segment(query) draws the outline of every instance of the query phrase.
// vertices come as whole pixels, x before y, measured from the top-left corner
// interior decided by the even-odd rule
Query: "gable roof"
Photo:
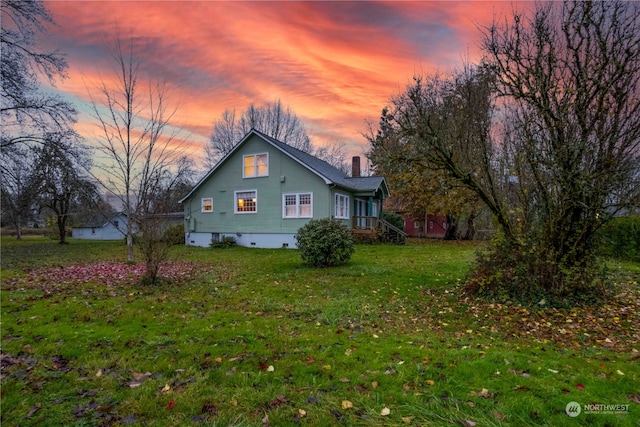
[[[256,135],[275,148],[280,151],[318,176],[328,185],[335,185],[357,193],[374,193],[380,189],[386,197],[389,193],[385,178],[380,176],[360,177],[351,177],[325,161],[284,143],[261,132],[255,129],[251,129],[242,139],[238,144],[213,167],[193,188],[186,196],[178,202],[181,203],[189,198],[201,184],[205,182],[212,174],[226,162],[228,158],[252,136]]]
[[[102,228],[107,226],[120,217],[128,218],[127,217],[126,213],[122,212],[108,213],[104,213],[100,212],[95,214],[85,222],[71,228]]]

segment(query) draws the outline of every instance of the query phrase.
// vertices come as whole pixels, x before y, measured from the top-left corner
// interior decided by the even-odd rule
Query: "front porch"
[[[372,243],[377,242],[389,242],[399,244],[405,244],[407,236],[404,232],[383,219],[376,216],[352,216],[352,233],[356,240]]]

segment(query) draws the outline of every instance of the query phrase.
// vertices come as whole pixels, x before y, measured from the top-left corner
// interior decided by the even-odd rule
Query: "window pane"
[[[348,218],[349,213],[348,212],[348,205],[349,201],[348,196],[338,195],[336,195],[336,210],[335,208],[336,214],[334,215],[338,218]]]
[[[299,212],[300,217],[312,217],[312,213],[311,194],[306,193],[308,194],[299,194],[300,214]]]
[[[268,174],[268,158],[267,154],[263,154],[261,155],[257,155],[257,176],[267,176]]]
[[[285,217],[295,217],[297,216],[296,195],[286,195],[284,196],[285,206]]]
[[[212,203],[212,198],[205,198],[203,199],[202,200],[202,212],[212,212],[213,202]]]
[[[300,217],[311,217],[312,215],[311,209],[311,205],[301,205],[300,208]]]
[[[247,177],[251,177],[255,176],[255,157],[253,156],[245,156],[244,159],[244,176]]]
[[[242,192],[236,193],[236,212],[257,212],[257,195],[255,191],[252,192]]]
[[[285,208],[285,217],[296,217],[297,215],[297,206],[295,205],[287,205]]]

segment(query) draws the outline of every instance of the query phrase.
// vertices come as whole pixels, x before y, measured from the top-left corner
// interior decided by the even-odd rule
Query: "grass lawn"
[[[640,299],[638,263],[610,263],[612,274],[620,287],[617,299],[596,307],[572,309],[526,308],[467,297],[461,293],[461,282],[478,246],[434,241],[397,246],[358,246],[352,260],[342,268],[314,269],[303,266],[296,250],[174,248],[165,274],[173,278],[173,284],[147,288],[134,284],[141,266],[125,264],[126,250],[121,242],[73,242],[64,246],[36,237],[17,242],[7,237],[2,240],[1,338],[1,422],[3,426],[175,425],[236,426],[354,425],[359,426],[498,426],[557,425],[638,426],[640,422]],[[584,405],[620,405],[617,414],[606,414],[595,406],[586,414]],[[578,402],[583,413],[570,418],[564,410],[570,402]]]

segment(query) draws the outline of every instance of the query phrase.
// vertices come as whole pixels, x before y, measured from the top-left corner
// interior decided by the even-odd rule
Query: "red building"
[[[442,215],[428,214],[426,217],[418,218],[403,216],[405,223],[405,232],[409,237],[415,237],[444,238],[447,228],[446,216]]]

